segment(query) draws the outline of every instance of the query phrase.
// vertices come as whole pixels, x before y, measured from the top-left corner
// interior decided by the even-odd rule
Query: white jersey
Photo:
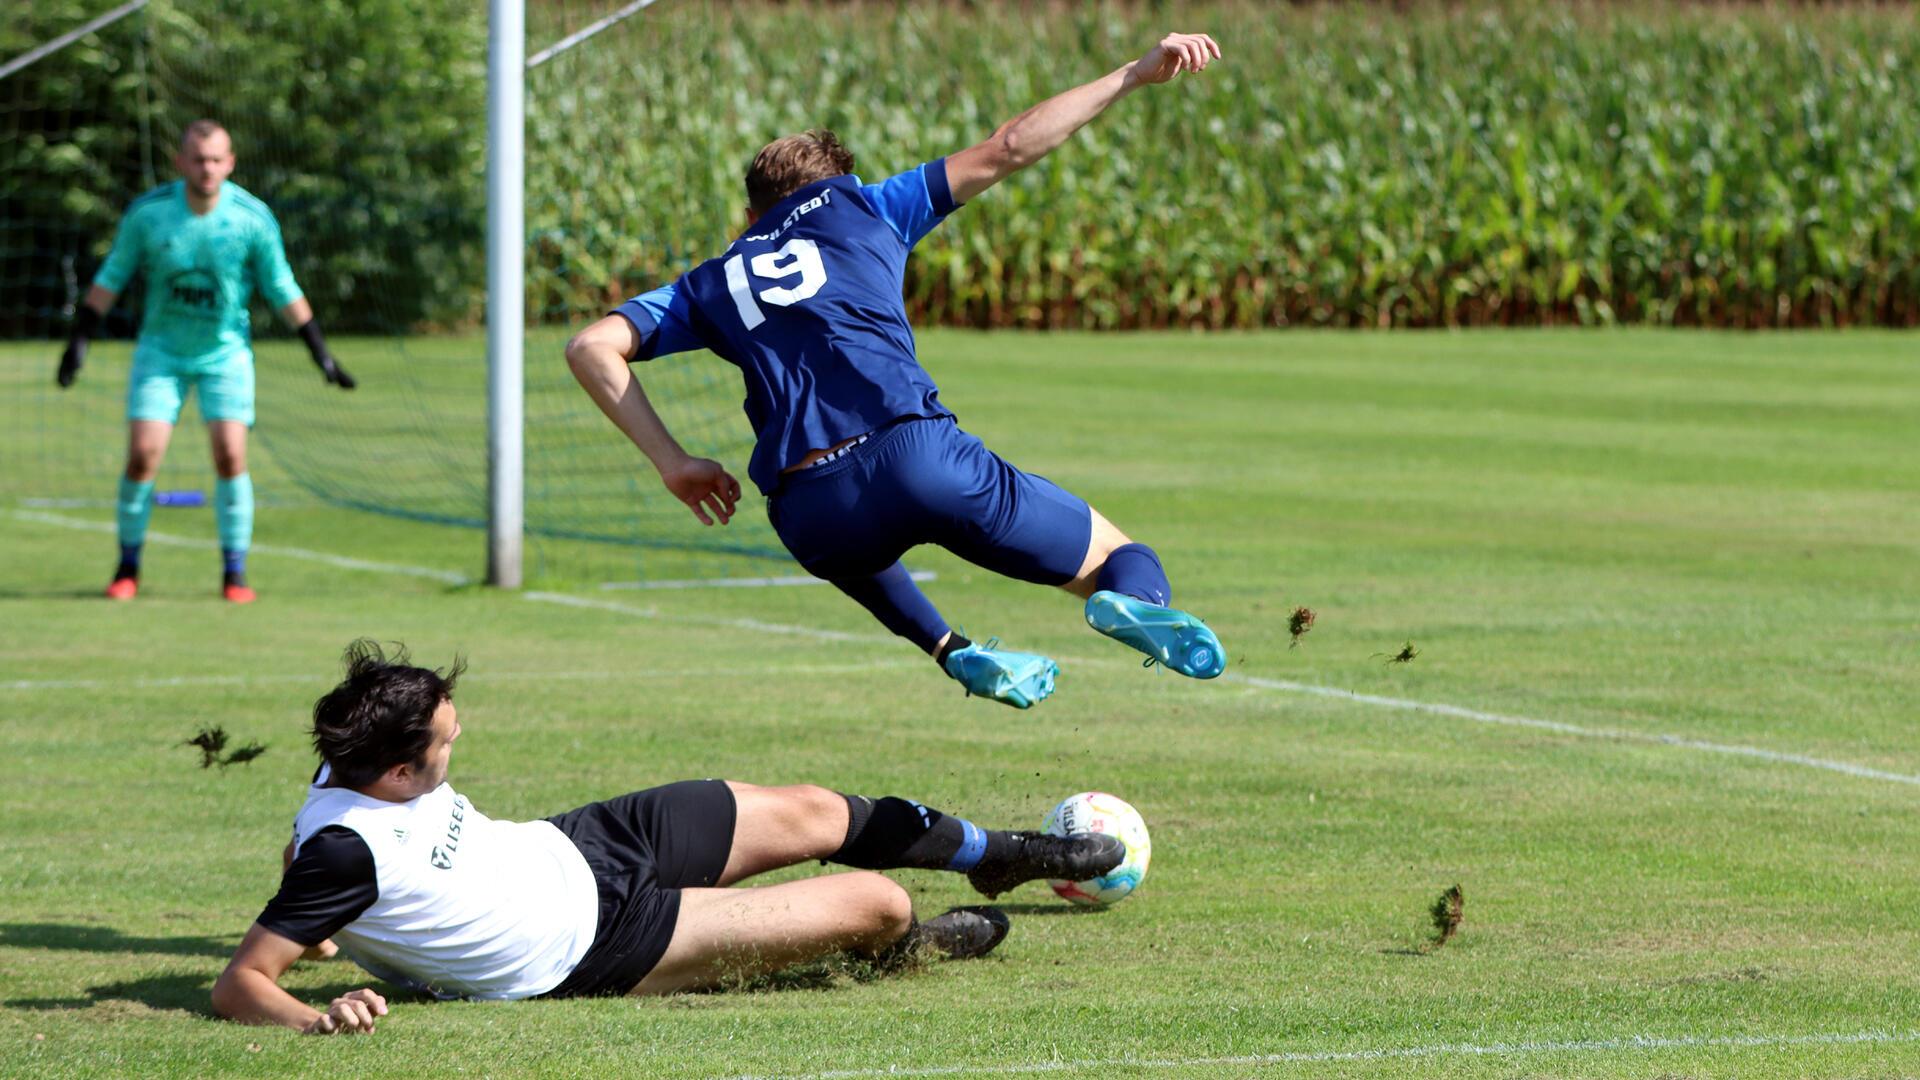
[[[373,855],[378,894],[372,905],[334,935],[343,952],[374,975],[445,998],[519,999],[552,990],[577,966],[594,941],[598,917],[598,891],[594,874],[575,844],[548,820],[520,823],[487,819],[447,784],[405,803],[386,802],[343,787],[322,787],[329,773],[323,766],[294,822],[295,849],[323,828],[340,825],[359,835]]]

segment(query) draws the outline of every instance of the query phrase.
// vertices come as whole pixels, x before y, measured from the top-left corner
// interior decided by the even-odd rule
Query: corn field
[[[985,327],[1411,326],[1579,322],[1769,326],[1920,323],[1920,6],[1504,3],[1297,6],[1230,1],[1179,5],[1179,27],[1210,31],[1227,49],[1223,64],[1123,100],[1051,158],[976,200],[925,241],[908,267],[907,302],[919,321]],[[276,207],[304,279],[341,328],[374,331],[471,323],[482,309],[484,6],[447,1],[325,0],[290,7],[239,0],[156,0],[149,11],[0,83],[7,199],[0,217],[0,334],[51,333],[105,249],[120,207],[169,169],[172,138],[194,116],[219,115],[236,131],[244,181]],[[1159,4],[733,3],[666,0],[528,74],[529,315],[547,324],[575,323],[718,252],[743,224],[741,173],[757,148],[776,135],[816,125],[839,131],[870,181],[974,143],[1022,108],[1134,57],[1172,25]],[[42,0],[0,20],[6,56],[82,20],[85,0]],[[533,0],[527,36],[536,49],[606,13],[612,0]]]
[[[1364,5],[1303,8],[1242,4],[1181,5],[1178,29],[1210,31],[1227,50],[1224,64],[1124,100],[1050,159],[980,198],[920,245],[906,292],[916,318],[953,325],[1099,328],[1631,323],[1767,326],[1920,323],[1920,23],[1911,7],[1471,6],[1402,10]],[[1090,5],[707,5],[675,1],[535,71],[529,78],[529,205],[535,315],[576,320],[716,253],[744,225],[740,174],[763,141],[795,129],[830,126],[854,149],[869,181],[970,144],[1034,101],[1117,66],[1173,27],[1155,7]],[[558,2],[543,8],[557,30],[577,15]]]

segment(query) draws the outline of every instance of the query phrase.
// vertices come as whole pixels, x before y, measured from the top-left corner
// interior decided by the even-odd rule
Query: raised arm
[[[213,986],[212,1000],[215,1011],[225,1018],[248,1024],[276,1024],[311,1034],[372,1033],[377,1018],[389,1012],[384,997],[366,987],[334,999],[325,1012],[313,1008],[279,988],[278,981],[300,956],[306,947],[256,923],[250,929],[229,964]]]
[[[1065,142],[1071,135],[1137,86],[1168,82],[1184,71],[1199,72],[1222,55],[1219,46],[1206,34],[1169,34],[1139,59],[1125,65],[1103,77],[1047,99],[1002,124],[989,138],[946,159],[947,178],[955,203],[967,202],[1007,176],[1036,162]]]

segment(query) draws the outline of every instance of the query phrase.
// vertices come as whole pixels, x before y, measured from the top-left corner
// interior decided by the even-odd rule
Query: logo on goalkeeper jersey
[[[210,272],[199,269],[191,269],[174,275],[168,279],[167,288],[171,307],[184,308],[194,313],[211,313],[218,307],[219,295],[218,281]]]

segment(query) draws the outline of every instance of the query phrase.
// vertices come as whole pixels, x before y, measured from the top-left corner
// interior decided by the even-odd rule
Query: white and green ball
[[[1107,875],[1080,882],[1051,881],[1050,885],[1058,896],[1080,905],[1102,907],[1116,903],[1131,894],[1146,875],[1151,855],[1151,843],[1145,820],[1134,807],[1118,797],[1105,792],[1092,791],[1076,794],[1064,800],[1047,815],[1042,826],[1044,832],[1058,837],[1080,833],[1103,833],[1118,836],[1125,846],[1125,859]]]

